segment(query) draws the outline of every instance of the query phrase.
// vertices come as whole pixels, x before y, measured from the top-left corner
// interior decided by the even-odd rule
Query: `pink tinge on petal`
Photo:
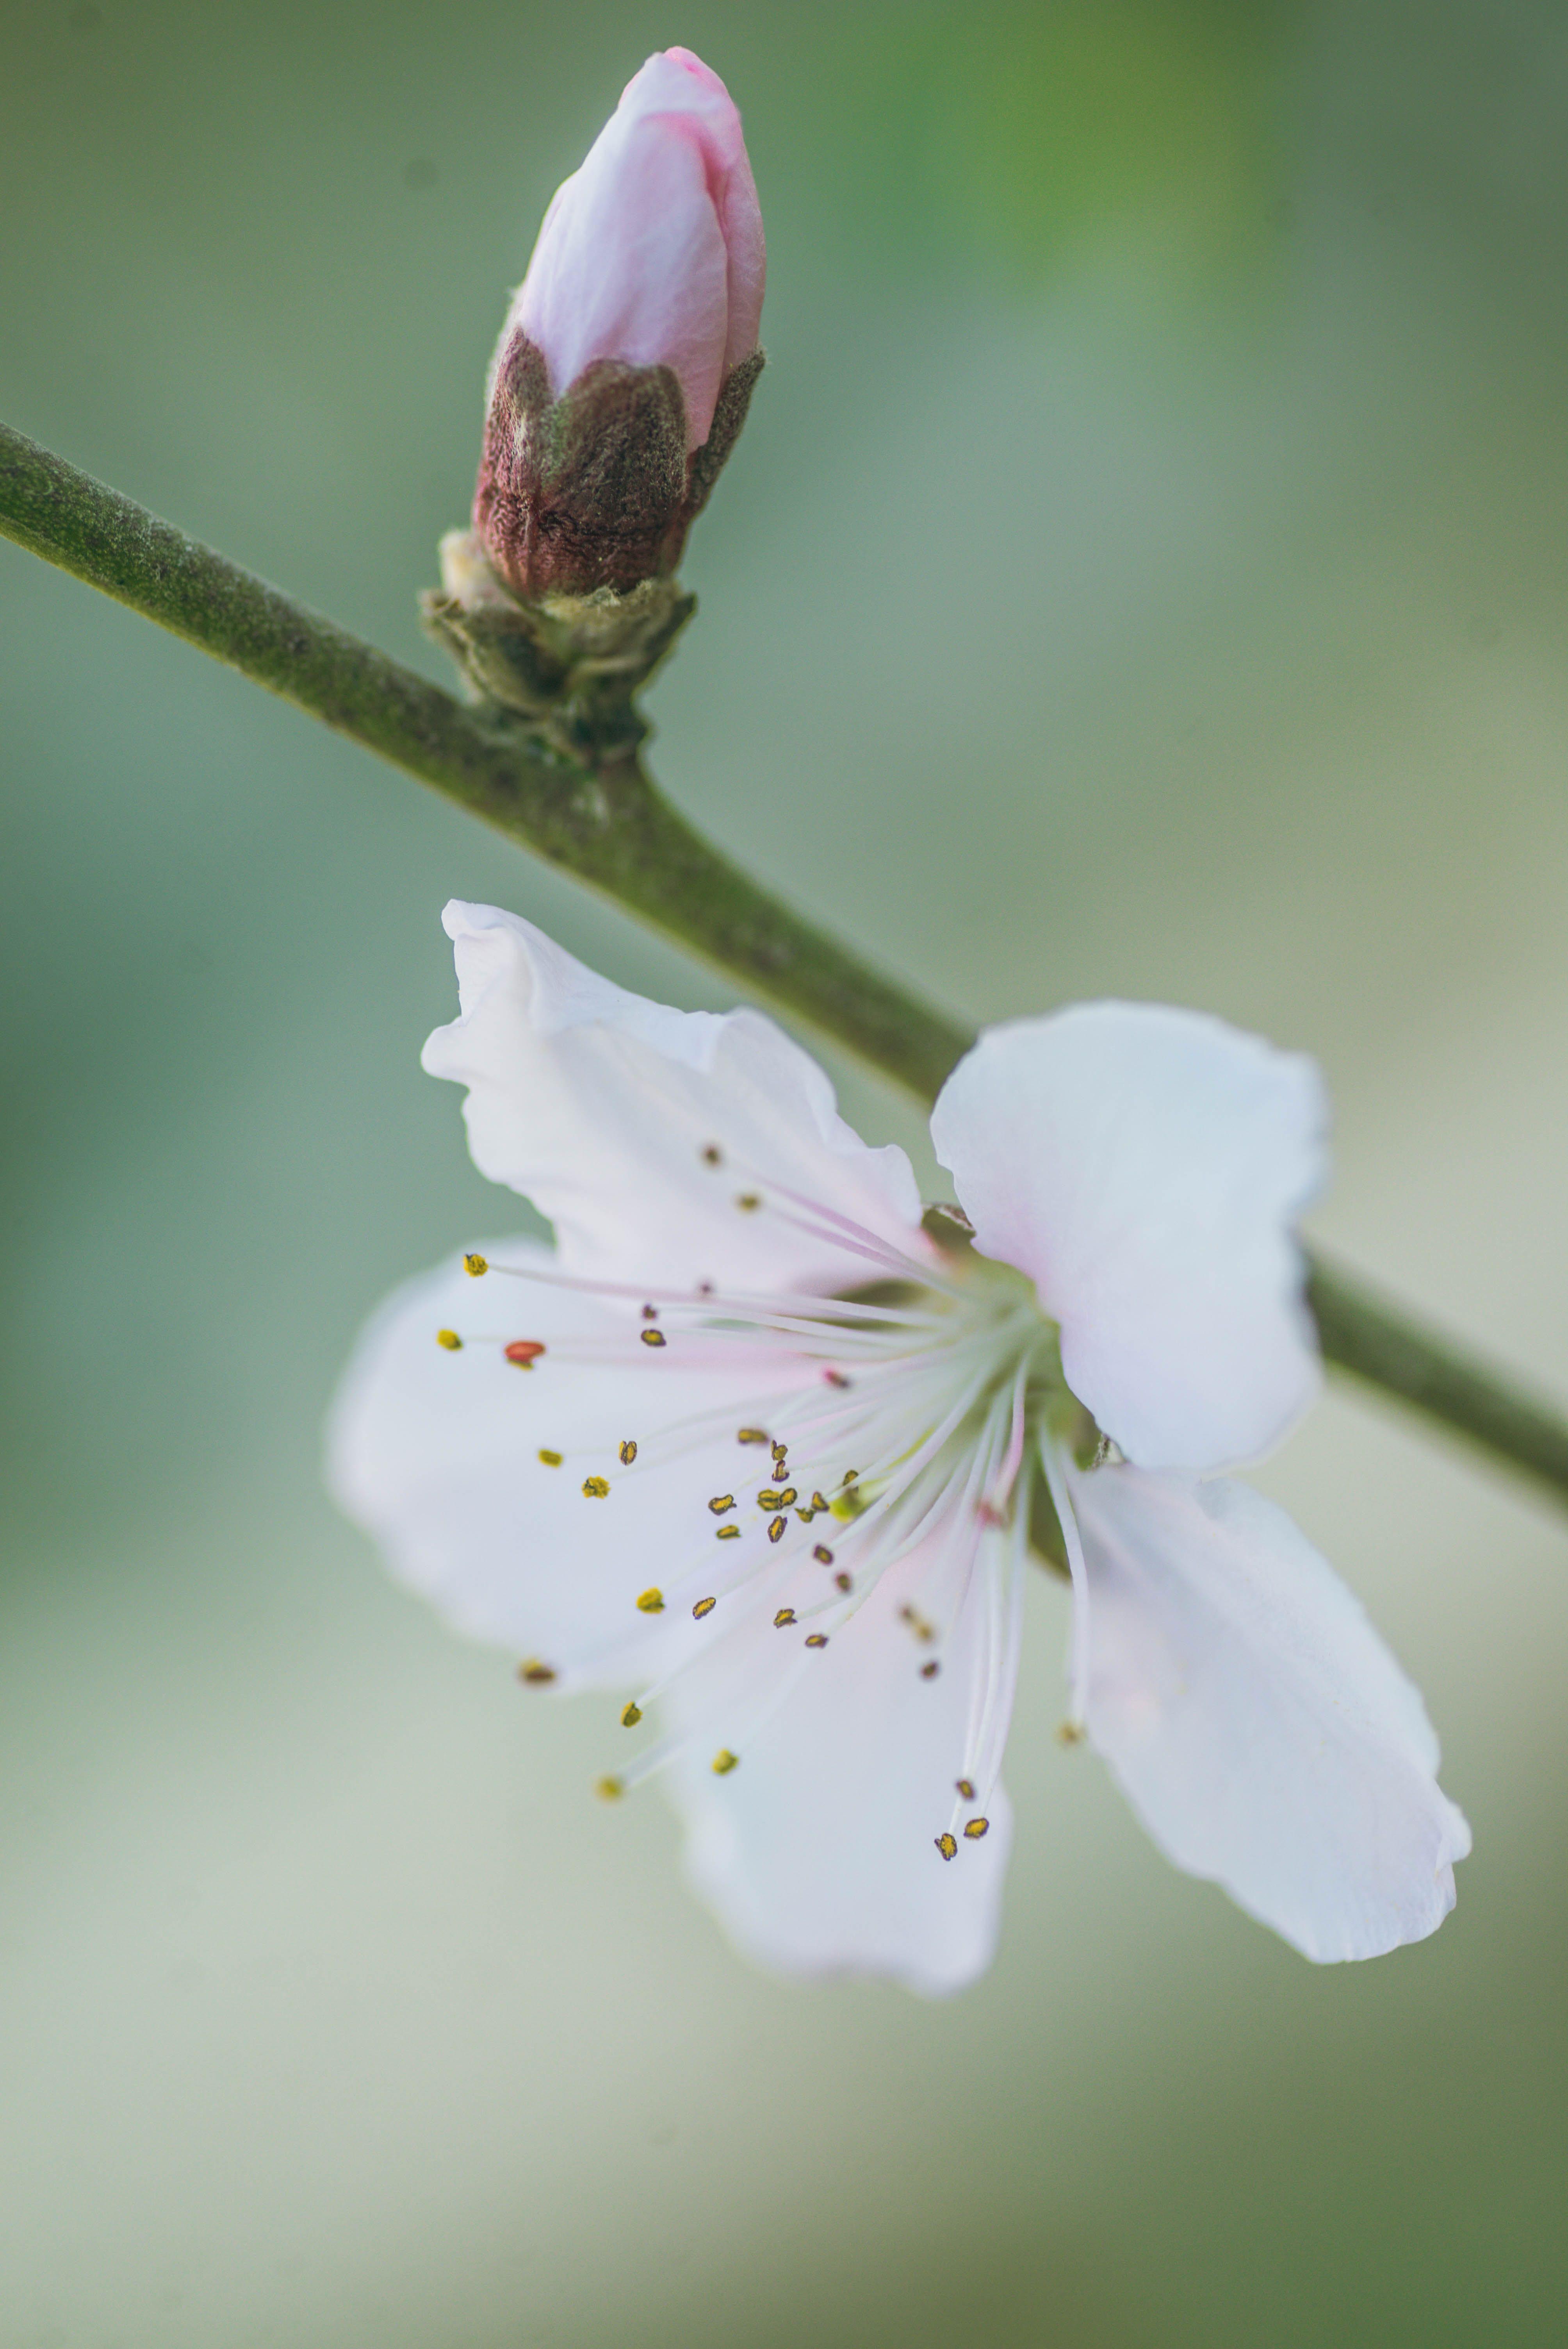
[[[724,374],[757,346],[765,278],[765,251],[760,213],[738,111],[719,78],[687,51],[655,54],[627,86],[618,109],[578,171],[556,191],[525,276],[509,314],[500,346],[519,328],[542,351],[557,397],[597,359],[671,367],[682,388],[689,448],[707,440]]]

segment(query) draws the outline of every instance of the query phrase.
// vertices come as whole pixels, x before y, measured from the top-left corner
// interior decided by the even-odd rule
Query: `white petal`
[[[674,1796],[688,1826],[687,1870],[739,1948],[788,1975],[889,1975],[930,1996],[957,1991],[984,1971],[994,1955],[1011,1832],[1011,1807],[1000,1785],[986,1796],[987,1833],[944,1863],[934,1842],[951,1822],[976,1676],[985,1671],[984,1612],[972,1596],[942,1649],[939,1675],[923,1680],[919,1667],[929,1656],[897,1614],[911,1593],[923,1597],[920,1551],[890,1571],[856,1616],[820,1652],[799,1655],[813,1572],[783,1591],[803,1618],[799,1627],[777,1631],[763,1612],[708,1653],[665,1699],[675,1725],[694,1731],[694,1742],[672,1772]],[[785,1701],[749,1735],[748,1721],[770,1679],[798,1662],[798,1676]],[[740,1755],[734,1772],[716,1777],[711,1758],[724,1745]]]
[[[396,1290],[366,1328],[341,1382],[328,1433],[327,1478],[339,1506],[378,1541],[393,1571],[461,1631],[550,1665],[563,1687],[646,1683],[712,1636],[694,1624],[687,1605],[644,1615],[634,1602],[649,1586],[665,1589],[711,1559],[716,1573],[733,1568],[742,1543],[718,1544],[707,1498],[739,1487],[753,1455],[735,1443],[744,1400],[732,1368],[683,1366],[680,1332],[661,1350],[640,1344],[638,1309],[508,1278],[497,1270],[476,1281],[454,1260]],[[517,1238],[485,1245],[492,1264],[554,1268],[552,1252]],[[718,1413],[712,1433],[673,1456],[659,1431],[708,1411]],[[501,1345],[521,1337],[542,1337],[552,1350],[526,1372],[506,1361]],[[562,1358],[573,1340],[605,1345],[611,1360],[577,1364]],[[439,1328],[488,1333],[449,1353],[434,1340]],[[617,1448],[628,1437],[640,1445],[636,1463],[624,1469]],[[583,1496],[588,1475],[608,1479],[606,1498]],[[565,1454],[560,1467],[540,1462],[541,1447]]]
[[[769,1019],[747,1009],[725,1015],[673,1010],[623,989],[589,970],[524,920],[491,907],[451,903],[443,916],[455,950],[462,1017],[428,1040],[423,1066],[470,1088],[464,1110],[473,1157],[484,1174],[527,1195],[554,1226],[563,1267],[601,1278],[689,1288],[706,1279],[728,1291],[859,1284],[880,1277],[882,1266],[794,1227],[795,1206],[769,1191],[779,1184],[923,1257],[918,1195],[907,1159],[897,1147],[868,1148],[837,1113],[831,1084],[818,1064]],[[761,1209],[738,1204],[762,1196]]]
[[[985,1253],[1028,1273],[1060,1330],[1068,1382],[1127,1455],[1145,1467],[1205,1470],[1259,1457],[1313,1400],[1320,1373],[1293,1226],[1325,1177],[1326,1111],[1316,1066],[1202,1014],[1106,1001],[988,1030],[946,1082],[932,1119],[933,1137]]]
[[[1241,1906],[1318,1962],[1370,1957],[1432,1933],[1454,1903],[1453,1863],[1470,1851],[1469,1826],[1437,1785],[1438,1746],[1418,1695],[1348,1591],[1287,1516],[1248,1487],[1225,1482],[1201,1485],[1119,1466],[1069,1477],[1088,1571],[1087,1727],[1150,1835],[1179,1868],[1219,1882]]]

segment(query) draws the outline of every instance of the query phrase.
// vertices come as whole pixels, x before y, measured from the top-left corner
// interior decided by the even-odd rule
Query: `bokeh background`
[[[387,1286],[497,1220],[418,1045],[453,1004],[438,907],[450,893],[514,905],[615,978],[686,1004],[727,1002],[726,987],[388,770],[15,548],[0,543],[5,1268],[0,1686],[0,2349],[645,2344],[645,2349],[1155,2349],[1542,2344],[1565,2296],[1568,1526],[1544,1505],[1375,1409],[1336,1395],[1264,1476],[1342,1567],[1425,1688],[1477,1846],[1437,1940],[1361,1970],[1316,1971],[1155,1855],[1088,1756],[1056,1746],[1065,1609],[1039,1578],[1009,1770],[1021,1822],[1001,1959],[980,1988],[935,2007],[886,1987],[780,1985],[738,1961],[679,1882],[674,1824],[655,1795],[608,1811],[586,1795],[614,1731],[602,1706],[539,1702],[394,1588],[319,1488],[319,1425],[345,1350]],[[1321,1056],[1337,1101],[1339,1171],[1319,1236],[1568,1393],[1568,604],[1567,19],[1553,0],[13,0],[0,8],[0,414],[433,674],[412,602],[469,496],[487,352],[543,205],[649,48],[683,39],[725,73],[744,109],[771,239],[768,377],[687,569],[704,611],[655,699],[658,768],[679,803],[782,888],[952,1007],[995,1017],[1101,990],[1202,1004]],[[919,1146],[908,1105],[835,1062],[852,1117]]]

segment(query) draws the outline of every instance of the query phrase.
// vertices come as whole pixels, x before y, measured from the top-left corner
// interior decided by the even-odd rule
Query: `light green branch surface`
[[[734,867],[671,807],[631,755],[590,769],[541,750],[521,725],[487,705],[468,706],[7,427],[0,426],[0,532],[194,644],[396,765],[623,905],[929,1100],[972,1040],[972,1031],[884,978]],[[1326,1360],[1568,1498],[1568,1419],[1350,1275],[1315,1259],[1308,1291]]]

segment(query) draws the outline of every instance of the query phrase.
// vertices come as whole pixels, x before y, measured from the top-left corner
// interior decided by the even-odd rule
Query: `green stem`
[[[513,722],[464,704],[8,428],[0,425],[0,532],[160,624],[440,792],[930,1099],[972,1040],[972,1031],[888,980],[731,865],[674,811],[631,757],[594,771],[546,757]],[[1568,1421],[1345,1273],[1315,1263],[1309,1291],[1326,1359],[1568,1497]]]

